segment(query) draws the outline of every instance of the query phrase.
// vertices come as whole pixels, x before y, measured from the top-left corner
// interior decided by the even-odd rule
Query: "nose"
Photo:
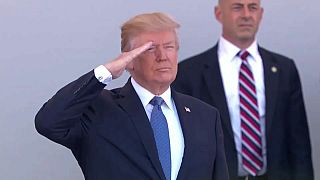
[[[158,46],[155,53],[156,55],[156,59],[159,61],[167,59],[167,53],[165,49],[166,48],[164,48],[160,46]]]
[[[249,17],[250,15],[250,9],[249,8],[245,6],[243,9],[242,13],[243,17]]]

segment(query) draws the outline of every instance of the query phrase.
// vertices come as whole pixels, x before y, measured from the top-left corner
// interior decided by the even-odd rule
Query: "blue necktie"
[[[167,180],[171,180],[171,158],[170,145],[169,132],[167,122],[165,117],[162,111],[161,106],[164,102],[164,101],[161,97],[155,96],[150,102],[150,104],[154,106],[152,111],[151,114],[150,121],[153,131],[158,153],[159,158],[162,168]]]

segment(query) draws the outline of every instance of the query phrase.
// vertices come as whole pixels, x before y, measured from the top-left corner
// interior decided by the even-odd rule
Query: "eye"
[[[257,11],[258,10],[258,6],[256,5],[251,5],[250,7],[249,5],[249,10],[252,11]]]
[[[146,50],[149,52],[154,52],[156,48],[155,46],[152,46],[148,49]]]
[[[175,49],[175,45],[166,45],[165,48],[166,49],[170,50]]]
[[[232,6],[232,10],[236,11],[240,11],[242,7],[243,6],[238,5],[234,5],[236,6]]]
[[[249,4],[248,8],[249,8],[250,11],[256,11],[260,9],[260,5],[258,4],[252,3],[254,4]]]

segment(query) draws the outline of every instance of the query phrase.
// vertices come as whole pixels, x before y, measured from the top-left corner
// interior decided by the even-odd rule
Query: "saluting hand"
[[[128,52],[124,52],[117,57],[117,58],[112,61],[105,64],[104,66],[109,70],[112,75],[112,78],[115,79],[121,76],[124,70],[132,68],[128,66],[132,60],[148,49],[152,46],[152,42],[148,42],[141,46]]]

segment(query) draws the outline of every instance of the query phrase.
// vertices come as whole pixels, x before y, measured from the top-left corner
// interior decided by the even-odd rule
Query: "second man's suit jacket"
[[[313,179],[313,170],[311,156],[311,149],[306,115],[299,76],[294,62],[288,58],[259,47],[259,52],[262,58],[264,71],[264,77],[266,104],[266,115],[267,173],[270,180],[309,180]],[[196,97],[214,106],[220,111],[225,144],[226,155],[230,179],[237,179],[238,164],[236,148],[229,113],[228,107],[219,65],[217,51],[217,45],[212,48],[204,52],[179,63],[177,78],[173,84],[173,88],[180,92]]]
[[[152,129],[142,104],[129,79],[124,87],[112,90],[104,90],[105,85],[99,82],[91,71],[58,91],[39,111],[35,121],[38,132],[50,139],[71,149],[81,168],[86,180],[123,180],[127,179],[142,180],[161,180],[165,179],[158,156]],[[228,175],[223,143],[223,137],[218,110],[192,97],[172,91],[172,96],[175,103],[183,132],[185,147],[181,166],[177,179],[184,180],[207,180],[211,179],[224,180],[228,179]]]

